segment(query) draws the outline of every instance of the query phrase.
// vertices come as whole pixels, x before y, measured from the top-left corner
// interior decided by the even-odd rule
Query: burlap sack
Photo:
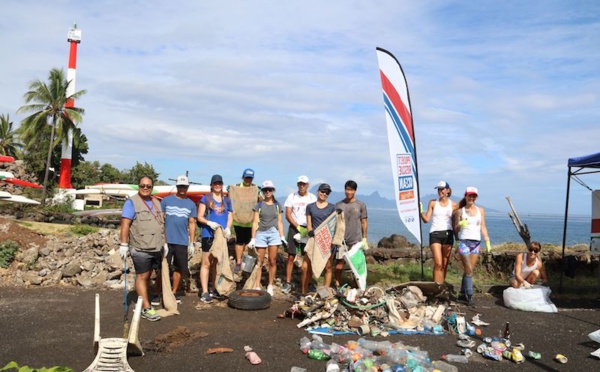
[[[220,227],[214,231],[214,236],[213,243],[209,252],[217,261],[216,268],[216,273],[214,287],[220,295],[227,295],[236,290],[236,284],[234,280],[229,260],[227,241],[225,238],[223,229]]]
[[[242,224],[248,224],[252,223],[254,214],[253,209],[257,203],[258,197],[258,187],[255,185],[248,187],[243,187],[235,185],[231,185],[229,188],[229,197],[231,198],[233,211],[233,221]]]
[[[310,237],[305,248],[305,252],[311,263],[313,276],[318,279],[326,266],[327,262],[331,256],[331,248],[334,238],[337,233],[338,220],[340,215],[334,212],[321,223],[314,231],[314,237]]]

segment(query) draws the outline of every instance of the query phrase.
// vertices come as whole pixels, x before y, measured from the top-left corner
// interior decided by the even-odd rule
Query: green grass
[[[0,268],[8,268],[14,259],[16,254],[19,249],[19,244],[11,240],[6,240],[0,243]]]
[[[82,236],[97,232],[99,228],[83,224],[79,224],[71,226],[70,231],[72,233],[78,236]]]

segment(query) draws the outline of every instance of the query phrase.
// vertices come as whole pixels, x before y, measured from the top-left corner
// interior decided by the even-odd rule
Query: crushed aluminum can
[[[494,350],[490,350],[486,351],[481,355],[489,359],[497,361],[502,361],[502,354],[500,353],[498,353]]]
[[[529,351],[526,356],[532,359],[537,360],[541,359],[541,354],[537,352]]]
[[[473,352],[468,348],[463,348],[462,350],[461,348],[461,353],[467,357],[468,358],[470,358],[473,354]]]
[[[476,349],[479,354],[482,354],[490,348],[488,344],[482,343]]]
[[[492,342],[492,338],[490,337],[485,337],[484,339],[483,337],[483,342],[488,343],[486,344],[491,344]]]

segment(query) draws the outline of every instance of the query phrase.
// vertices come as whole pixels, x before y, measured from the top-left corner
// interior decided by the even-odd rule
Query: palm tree
[[[54,68],[50,70],[47,84],[39,79],[30,83],[28,92],[23,96],[27,104],[18,109],[16,113],[33,113],[21,122],[20,132],[23,137],[33,141],[40,141],[39,134],[45,133],[43,129],[48,123],[51,127],[48,151],[43,184],[46,194],[51,157],[54,147],[67,137],[69,129],[81,121],[84,109],[76,107],[64,107],[69,99],[76,99],[85,94],[86,90],[78,91],[67,97],[67,89],[70,82],[66,80],[63,69]]]
[[[12,128],[13,124],[10,120],[9,115],[0,114],[0,155],[4,155],[8,156],[17,157],[19,150],[23,145],[18,141],[17,137],[17,133]]]

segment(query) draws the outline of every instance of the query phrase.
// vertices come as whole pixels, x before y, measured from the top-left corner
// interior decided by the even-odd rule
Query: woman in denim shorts
[[[459,240],[458,249],[464,270],[461,287],[461,296],[471,308],[476,306],[473,300],[473,271],[479,256],[482,235],[484,239],[486,247],[489,253],[491,247],[488,232],[485,221],[485,213],[484,208],[475,205],[475,201],[478,196],[478,190],[474,187],[467,187],[464,198],[459,202],[459,209],[454,213],[453,218],[454,230]]]
[[[268,249],[268,262],[269,260],[268,272],[269,276],[268,281],[267,291],[272,297],[273,293],[273,284],[276,273],[276,262],[279,245],[287,246],[287,242],[284,237],[284,232],[282,218],[283,208],[274,197],[275,187],[272,181],[267,180],[262,183],[262,191],[264,195],[264,200],[256,205],[254,209],[254,218],[252,230],[252,238],[248,246],[257,249],[258,257],[258,265],[259,269],[255,285],[255,289],[261,289],[262,266]]]

